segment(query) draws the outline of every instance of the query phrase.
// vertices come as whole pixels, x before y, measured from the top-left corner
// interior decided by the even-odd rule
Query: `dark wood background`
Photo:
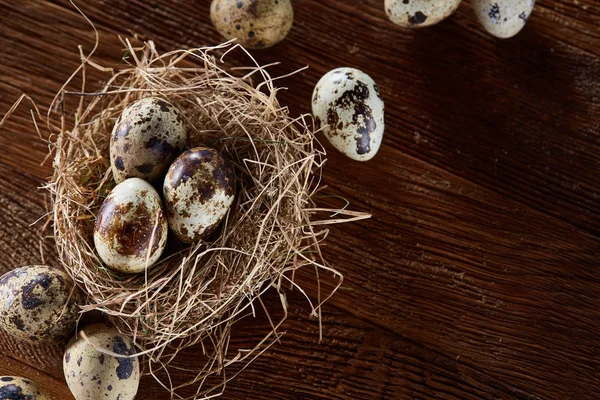
[[[283,75],[308,64],[311,68],[280,83],[289,88],[280,99],[295,114],[309,112],[312,87],[327,70],[344,65],[363,69],[377,81],[386,103],[387,130],[380,153],[369,163],[355,163],[331,150],[323,179],[332,191],[350,200],[352,209],[373,212],[372,220],[332,228],[324,256],[345,275],[344,286],[323,310],[323,342],[318,341],[318,323],[309,317],[301,297],[291,295],[292,310],[281,345],[275,345],[230,384],[224,398],[263,399],[587,399],[600,398],[600,4],[595,0],[539,0],[525,29],[514,39],[499,41],[480,29],[467,0],[449,20],[428,29],[409,31],[392,25],[385,16],[382,0],[295,0],[295,24],[288,38],[275,48],[254,53],[260,63],[282,61],[272,72]],[[90,51],[94,33],[67,1],[0,1],[0,116],[24,92],[45,107],[78,63],[78,44]],[[39,225],[30,225],[45,212],[44,192],[37,189],[51,173],[51,164],[40,165],[48,149],[37,137],[25,104],[0,131],[0,273],[20,265],[40,263]],[[110,66],[124,54],[117,35],[153,39],[160,50],[216,44],[221,40],[209,22],[209,0],[98,0],[79,3],[99,30],[101,42],[96,61]],[[62,377],[61,348],[26,346],[0,333],[0,374],[16,374],[35,379],[61,399],[71,398]],[[143,382],[138,399],[162,399],[166,397],[150,377]],[[51,238],[42,244],[46,263],[58,264]],[[242,340],[259,338],[258,332],[241,330]],[[194,363],[194,354],[187,353],[183,361]],[[323,202],[336,207],[334,198]]]

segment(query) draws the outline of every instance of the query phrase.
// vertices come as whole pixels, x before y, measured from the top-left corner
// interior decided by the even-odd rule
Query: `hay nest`
[[[320,173],[326,154],[316,138],[310,117],[292,118],[276,99],[277,90],[266,69],[257,65],[244,69],[227,68],[222,59],[231,51],[246,52],[240,47],[229,43],[212,48],[180,50],[159,55],[151,41],[137,48],[124,41],[127,56],[114,68],[103,68],[82,55],[82,64],[57,96],[54,108],[61,110],[59,123],[48,124],[54,131],[50,141],[54,158],[54,174],[47,186],[51,194],[55,239],[61,263],[88,297],[83,311],[100,310],[124,334],[133,340],[145,362],[146,372],[151,374],[176,398],[185,398],[178,393],[186,386],[195,385],[193,399],[221,393],[228,379],[225,375],[226,368],[237,363],[246,364],[278,338],[278,330],[283,320],[271,321],[271,331],[251,350],[228,349],[234,321],[253,312],[254,308],[286,307],[285,289],[295,287],[304,293],[294,282],[294,271],[304,267],[318,278],[332,278],[334,290],[341,284],[342,275],[323,261],[319,247],[328,232],[322,225],[366,218],[365,213],[317,208],[314,199],[320,183]],[[115,185],[109,164],[109,138],[116,119],[127,105],[136,100],[151,95],[163,96],[182,110],[194,142],[218,149],[234,162],[238,184],[236,201],[216,234],[194,246],[175,248],[144,274],[123,275],[106,268],[96,253],[92,238],[95,216],[105,197]],[[169,379],[169,368],[179,350],[200,344],[205,357],[196,366],[186,366],[193,371],[193,379],[177,385]],[[86,70],[91,68],[107,74],[106,82],[99,91],[86,92]],[[305,295],[315,316],[320,316],[320,306],[333,292]],[[266,304],[259,299],[270,288],[280,292],[281,305]],[[67,90],[77,76],[83,83],[75,92]],[[216,384],[208,384],[207,377],[219,376]],[[333,212],[318,220],[321,212]]]

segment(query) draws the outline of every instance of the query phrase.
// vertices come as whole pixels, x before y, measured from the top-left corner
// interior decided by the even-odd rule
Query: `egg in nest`
[[[216,150],[205,147],[197,147],[187,151],[177,158],[171,166],[165,178],[163,189],[164,197],[170,228],[182,242],[193,243],[205,237],[214,230],[227,213],[235,198],[235,175],[232,163]]]
[[[184,149],[187,143],[187,135],[183,115],[173,104],[159,97],[148,97],[139,100],[127,106],[115,123],[110,140],[110,158],[112,171],[115,180],[118,184],[128,178],[137,177],[150,182],[163,177],[170,164]]]
[[[166,245],[168,233],[168,225],[160,196],[150,184],[140,178],[130,178],[119,184],[112,190],[104,201],[97,214],[94,230],[94,242],[98,254],[107,266],[118,271],[126,273],[135,273],[143,271],[154,264],[160,257]]]

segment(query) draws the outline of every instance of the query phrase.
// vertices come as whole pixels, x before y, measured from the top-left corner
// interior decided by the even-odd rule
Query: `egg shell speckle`
[[[0,376],[0,400],[50,400],[54,399],[41,390],[36,383],[28,379],[14,376]]]
[[[360,161],[367,161],[374,157],[380,147],[385,127],[384,118],[384,104],[377,86],[371,77],[359,70],[352,68],[337,68],[324,75],[319,81],[315,87],[312,98],[312,111],[317,125],[321,127],[329,142],[338,150],[350,158]]]
[[[222,36],[228,39],[237,38],[237,41],[245,47],[255,49],[271,47],[285,38],[292,26],[293,20],[293,9],[291,0],[213,0],[210,11],[212,23]]]
[[[416,28],[428,26],[436,24],[448,17],[456,10],[462,0],[385,0],[385,9],[389,19],[394,23],[400,26],[410,28]]]
[[[172,230],[181,241],[188,243],[193,243],[205,237],[213,231],[224,217],[233,203],[235,196],[235,175],[233,165],[224,156],[214,149],[203,147],[197,147],[187,151],[177,158],[170,168],[165,179],[163,189],[169,224]]]
[[[517,34],[525,25],[530,15],[535,4],[535,0],[473,0],[473,10],[478,20],[489,33],[498,38],[509,38]]]
[[[158,97],[147,97],[139,100],[129,105],[117,120],[110,139],[110,158],[112,171],[115,180],[118,184],[128,178],[137,177],[151,182],[163,177],[170,164],[180,152],[184,150],[187,144],[187,136],[184,118],[180,111],[168,101]]]
[[[105,324],[92,324],[83,329],[88,341],[79,335],[70,341],[63,356],[63,368],[66,380],[70,390],[77,400],[129,400],[134,399],[138,389],[140,377],[139,360],[135,357],[116,357],[96,350],[103,349],[120,355],[129,356],[135,354],[136,350],[132,342],[124,337],[114,328]]]
[[[16,338],[30,342],[38,342],[59,343],[71,337],[74,332],[79,313],[78,303],[82,303],[82,295],[77,289],[73,290],[73,283],[67,274],[59,269],[40,265],[17,268],[4,274],[0,279],[0,324],[7,333]]]
[[[138,178],[130,178],[116,186],[107,197],[98,211],[94,231],[94,241],[98,254],[108,267],[126,273],[137,273],[145,270],[148,256],[148,267],[152,266],[160,257],[166,245],[168,233],[168,225],[160,196],[150,184]]]

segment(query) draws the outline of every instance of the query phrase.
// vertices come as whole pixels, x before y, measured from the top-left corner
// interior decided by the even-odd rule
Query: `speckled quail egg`
[[[397,25],[408,28],[416,28],[428,26],[436,24],[448,17],[456,10],[462,0],[385,0],[385,10],[390,20]]]
[[[0,324],[7,333],[14,337],[31,342],[47,342],[58,343],[67,339],[75,332],[75,328],[79,313],[78,303],[82,303],[82,295],[74,286],[73,282],[65,272],[56,268],[40,265],[35,265],[17,268],[4,274],[0,279]]]
[[[0,376],[0,400],[50,400],[54,399],[50,395],[45,393],[39,388],[37,384],[30,380],[25,378],[10,376]]]
[[[166,245],[168,233],[168,226],[161,199],[156,190],[147,182],[138,178],[130,178],[116,186],[106,198],[98,212],[94,229],[94,242],[98,254],[107,266],[121,272],[128,273],[135,273],[143,271],[154,264],[160,257]]]
[[[220,34],[229,39],[237,38],[237,41],[245,47],[257,49],[270,47],[283,40],[290,30],[293,22],[293,9],[291,0],[213,0],[211,6],[211,21]]]
[[[92,324],[83,329],[86,339],[80,334],[69,342],[63,357],[63,368],[66,381],[76,400],[130,400],[134,399],[138,389],[140,377],[140,367],[137,357],[127,357],[136,354],[135,347],[131,341],[123,336],[114,328],[106,324]],[[103,352],[98,349],[125,356],[117,357]]]
[[[163,189],[169,224],[172,230],[181,241],[188,243],[195,242],[205,237],[214,230],[227,213],[235,198],[235,177],[233,165],[220,153],[213,149],[205,147],[197,147],[187,151],[177,158],[169,169],[165,178]]]
[[[116,122],[110,140],[110,156],[111,166],[115,181],[119,183],[128,178],[137,177],[150,182],[163,177],[170,164],[186,147],[187,137],[184,119],[180,111],[168,101],[158,97],[147,97],[139,100],[127,106]]]
[[[494,36],[500,38],[509,38],[517,34],[525,25],[535,4],[535,0],[473,0],[472,4],[475,14],[479,21],[488,32]]]
[[[329,72],[322,77],[315,87],[312,98],[312,111],[317,125],[321,127],[326,137],[335,148],[350,158],[359,161],[368,161],[377,153],[382,141],[384,130],[384,104],[377,86],[373,79],[363,72],[353,68],[338,68]]]

